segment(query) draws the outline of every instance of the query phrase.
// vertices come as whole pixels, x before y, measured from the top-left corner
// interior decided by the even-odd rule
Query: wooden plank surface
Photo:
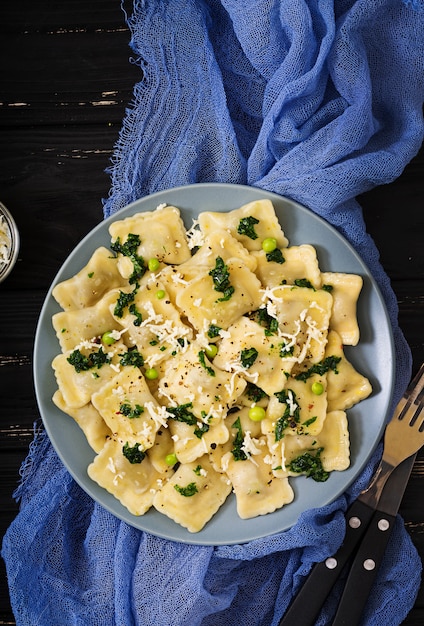
[[[38,317],[47,289],[63,261],[83,236],[102,219],[102,198],[106,197],[109,187],[108,166],[126,108],[131,102],[133,85],[140,77],[137,67],[130,62],[129,35],[118,0],[69,0],[53,3],[49,0],[17,0],[0,6],[0,51],[2,62],[0,73],[0,198],[13,213],[21,233],[21,249],[17,265],[10,277],[0,287],[0,387],[1,401],[0,440],[0,469],[4,483],[0,493],[0,537],[18,512],[12,495],[19,478],[19,468],[27,453],[33,432],[33,424],[39,417],[32,381],[32,356],[34,335]],[[412,349],[415,373],[424,358],[422,326],[424,309],[423,184],[424,149],[396,182],[366,194],[360,199],[369,229],[381,252],[381,261],[391,279],[399,304],[400,325]],[[424,481],[424,455],[421,451],[414,468],[401,508],[407,529],[423,558],[424,554],[424,514],[422,500]],[[0,624],[15,624],[10,607],[4,566],[0,559]],[[407,626],[418,626],[424,623],[424,595],[421,589],[414,608],[403,624]]]

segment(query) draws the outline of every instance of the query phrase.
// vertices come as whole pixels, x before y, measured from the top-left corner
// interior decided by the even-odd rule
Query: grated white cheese
[[[156,405],[151,401],[145,403],[145,407],[154,421],[158,429],[161,426],[168,428],[167,419],[169,416],[165,406]]]
[[[11,237],[9,228],[3,217],[4,216],[0,216],[0,263],[9,263],[10,259]]]
[[[113,458],[112,457],[108,457],[107,469],[111,472],[111,473],[116,474],[116,469]]]
[[[188,245],[190,249],[196,248],[197,247],[201,247],[204,243],[204,239],[202,231],[200,229],[198,220],[193,219],[193,223],[190,229],[186,233],[188,240]]]
[[[246,455],[248,459],[257,465],[256,461],[251,457],[261,454],[261,450],[256,446],[260,444],[259,440],[251,437],[251,431],[246,431],[241,449]]]

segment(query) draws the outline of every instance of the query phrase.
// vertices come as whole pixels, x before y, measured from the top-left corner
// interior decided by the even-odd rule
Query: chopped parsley
[[[304,382],[311,376],[314,374],[323,375],[331,370],[336,374],[338,374],[337,365],[341,361],[341,357],[333,356],[328,356],[324,360],[314,364],[306,371],[302,372],[295,376],[296,380],[300,380]]]
[[[122,244],[119,237],[111,244],[111,248],[115,253],[119,253],[129,258],[133,264],[133,271],[129,278],[130,284],[135,284],[145,273],[147,268],[146,267],[143,257],[136,253],[141,242],[139,235],[131,233],[129,233],[126,242]]]
[[[258,351],[253,347],[249,348],[248,348],[241,350],[240,355],[240,360],[243,367],[247,369],[248,368],[252,366],[258,356]]]
[[[144,459],[146,455],[145,451],[140,450],[140,445],[142,444],[136,443],[134,446],[130,447],[127,441],[122,448],[122,452],[125,458],[132,464],[137,464],[141,463]]]
[[[110,362],[111,358],[108,354],[104,352],[101,346],[97,352],[93,352],[87,356],[83,355],[79,349],[74,350],[67,359],[67,360],[75,369],[77,373],[90,370],[90,369],[95,368],[99,369],[105,364]]]
[[[201,474],[202,468],[200,464],[198,465],[197,465],[195,469],[192,471],[198,476],[202,475]]]
[[[324,471],[320,455],[323,449],[322,447],[315,450],[308,451],[293,459],[288,465],[288,469],[294,473],[303,474],[307,477],[309,477],[318,482],[325,482],[329,476],[329,472]]]
[[[130,348],[127,352],[119,355],[121,358],[119,363],[123,366],[127,366],[142,367],[144,364],[144,358],[142,354],[135,348]]]
[[[258,236],[254,229],[254,226],[259,223],[258,219],[252,216],[241,218],[237,230],[238,234],[246,236],[253,240],[257,239]]]
[[[276,249],[268,253],[266,253],[266,258],[268,262],[274,262],[279,264],[283,264],[285,261],[285,259],[280,249],[276,247]]]
[[[234,287],[230,284],[228,267],[225,264],[221,256],[217,256],[215,264],[215,268],[209,271],[209,275],[212,277],[214,285],[214,289],[219,292],[223,293],[223,296],[217,300],[217,302],[228,301],[231,297],[235,291]]]
[[[190,497],[196,494],[198,491],[197,487],[195,482],[193,482],[186,485],[188,486],[182,487],[178,484],[174,485],[175,490],[181,495],[185,497]]]
[[[120,406],[119,411],[121,414],[130,419],[136,418],[140,416],[144,411],[144,407],[143,407],[138,404],[136,404],[134,408],[128,403],[122,403]]]
[[[202,366],[207,372],[210,376],[214,377],[215,376],[215,372],[213,368],[209,366],[206,362],[206,354],[204,350],[200,350],[198,354],[199,360]]]
[[[241,424],[240,418],[239,416],[233,424],[232,423],[232,428],[236,429],[237,431],[233,444],[233,448],[231,451],[233,455],[235,461],[243,460],[247,460],[247,456],[242,448],[244,440]]]

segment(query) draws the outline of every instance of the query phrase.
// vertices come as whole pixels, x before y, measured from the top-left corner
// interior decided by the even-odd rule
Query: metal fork
[[[368,488],[361,493],[358,499],[375,509],[387,480],[394,469],[404,460],[418,451],[424,444],[424,363],[417,374],[411,382],[396,408],[392,419],[388,424],[385,431],[383,456]]]
[[[359,547],[349,573],[341,600],[332,626],[353,626],[358,623],[390,536],[392,527],[413,465],[416,453],[424,444],[424,363],[406,391],[396,408],[392,419],[386,427],[384,438],[384,449],[381,461],[368,488],[363,491],[349,508],[346,514],[346,534],[343,544],[336,554],[315,565],[297,596],[280,622],[280,626],[312,626],[324,602],[339,576],[346,563]]]

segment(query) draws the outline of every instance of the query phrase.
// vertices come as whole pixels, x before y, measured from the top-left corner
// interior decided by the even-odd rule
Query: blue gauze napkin
[[[395,179],[419,149],[423,139],[424,15],[422,3],[397,0],[161,0],[144,0],[122,6],[132,35],[133,61],[141,67],[140,82],[135,86],[134,101],[126,114],[111,168],[112,190],[103,207],[106,217],[134,200],[163,189],[191,183],[212,181],[249,184],[284,195],[309,207],[341,231],[364,259],[382,290],[393,326],[397,359],[395,403],[403,392],[411,375],[411,355],[397,324],[397,304],[388,279],[379,263],[377,249],[366,231],[356,195]],[[366,469],[346,493],[329,506],[304,513],[291,530],[242,545],[213,547],[185,545],[162,540],[123,523],[92,501],[70,477],[40,428],[22,470],[22,482],[16,493],[22,509],[4,537],[2,554],[7,566],[12,605],[18,625],[157,626],[258,626],[276,625],[313,564],[338,548],[344,535],[343,510],[367,484],[381,452],[379,447]],[[392,539],[366,609],[364,625],[399,625],[413,605],[420,584],[421,562],[399,516]],[[328,601],[317,623],[328,624],[337,600],[337,591]]]

